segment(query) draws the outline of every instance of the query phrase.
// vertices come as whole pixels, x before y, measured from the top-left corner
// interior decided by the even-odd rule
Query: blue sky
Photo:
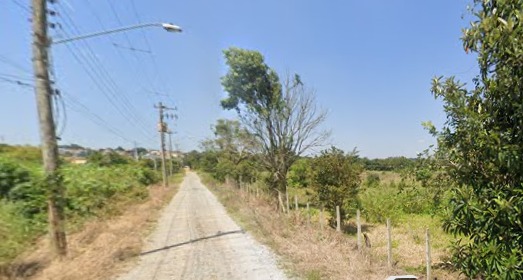
[[[64,103],[58,101],[58,125],[62,144],[75,143],[92,147],[132,147],[135,140],[141,147],[156,148],[159,142],[156,130],[157,112],[152,105],[161,100],[168,106],[177,107],[178,120],[168,120],[168,124],[174,129],[173,142],[186,151],[197,148],[202,139],[211,135],[210,126],[219,118],[232,118],[235,114],[221,110],[218,102],[225,96],[219,78],[226,73],[222,50],[231,46],[257,50],[264,54],[267,64],[283,75],[287,72],[300,74],[304,83],[315,91],[318,104],[330,113],[324,127],[333,131],[330,143],[348,151],[356,147],[361,155],[369,157],[406,156],[412,157],[435,142],[421,126],[421,122],[430,120],[440,127],[445,119],[440,102],[434,100],[430,92],[430,80],[437,75],[454,75],[468,83],[477,71],[475,57],[464,53],[460,40],[461,28],[468,26],[467,0],[325,1],[279,0],[168,1],[122,0],[60,0],[49,7],[59,13],[50,19],[59,26],[50,32],[57,39],[145,22],[171,22],[185,29],[181,34],[167,33],[160,29],[150,28],[53,46],[52,51],[56,86],[62,94]],[[28,0],[7,0],[0,3],[0,107],[0,142],[37,145],[39,141],[34,93],[32,87],[13,83],[17,80],[31,85],[31,42]]]

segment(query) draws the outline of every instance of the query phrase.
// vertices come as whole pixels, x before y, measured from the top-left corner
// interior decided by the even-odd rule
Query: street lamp
[[[115,29],[98,32],[64,39],[57,40],[50,42],[54,45],[73,41],[85,39],[113,33],[122,32],[130,30],[148,27],[161,27],[169,32],[182,32],[182,29],[178,26],[171,23],[146,23],[144,24],[134,25]]]
[[[59,44],[82,39],[118,32],[147,27],[152,27],[156,26],[161,27],[170,32],[182,32],[181,28],[175,25],[167,23],[148,23],[83,35],[71,38],[59,40],[52,42],[48,37],[47,0],[32,0],[32,7],[33,43],[32,47],[33,57],[33,66],[35,78],[35,92],[41,142],[42,157],[45,176],[45,181],[48,188],[47,195],[48,211],[49,231],[51,238],[51,243],[57,255],[62,257],[67,254],[67,244],[64,220],[65,213],[64,208],[64,190],[63,181],[59,173],[59,163],[58,146],[53,115],[52,98],[52,91],[49,73],[49,49],[52,44]]]

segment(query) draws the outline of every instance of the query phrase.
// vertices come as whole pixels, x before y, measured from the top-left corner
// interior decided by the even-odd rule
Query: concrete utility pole
[[[49,75],[49,64],[48,51],[50,43],[47,33],[48,28],[47,15],[47,0],[32,0],[33,20],[33,44],[32,48],[33,56],[33,65],[35,77],[35,92],[37,104],[43,162],[47,186],[49,188],[48,197],[48,217],[51,242],[55,252],[59,256],[65,256],[67,253],[67,243],[64,222],[64,191],[61,177],[58,171],[59,167],[59,161],[57,140],[54,122],[51,98],[52,92]]]
[[[172,136],[173,132],[170,130],[167,132],[169,136],[169,155],[170,171],[169,173],[171,177],[173,174],[173,159],[172,152],[173,154],[172,147]]]
[[[159,121],[158,128],[160,135],[161,144],[160,147],[161,151],[162,167],[163,183],[164,187],[168,187],[168,183],[166,161],[165,152],[166,154],[165,145],[165,134],[167,131],[167,125],[164,121],[164,110],[171,110],[171,108],[169,108],[163,105],[160,101],[157,107],[155,104],[155,108],[157,108],[159,112]]]

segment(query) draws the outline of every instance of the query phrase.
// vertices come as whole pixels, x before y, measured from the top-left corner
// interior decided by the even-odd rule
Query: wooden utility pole
[[[164,121],[164,110],[169,109],[170,109],[162,104],[160,101],[157,107],[155,104],[155,108],[157,108],[159,112],[159,119],[158,130],[160,134],[160,142],[161,140],[160,147],[161,152],[162,168],[163,186],[168,187],[167,169],[166,165],[166,161],[165,152],[166,154],[165,145],[165,134],[167,131],[167,125]]]
[[[47,33],[48,28],[47,15],[47,0],[33,0],[32,5],[33,17],[32,21],[33,33],[33,44],[32,48],[33,56],[33,66],[35,77],[35,92],[37,105],[43,162],[47,187],[49,188],[47,201],[48,203],[48,212],[49,230],[51,239],[51,243],[55,252],[59,256],[65,256],[67,253],[67,243],[64,223],[64,193],[62,181],[59,171],[59,161],[57,140],[52,107],[52,92],[49,74],[49,57],[48,53],[50,42]]]

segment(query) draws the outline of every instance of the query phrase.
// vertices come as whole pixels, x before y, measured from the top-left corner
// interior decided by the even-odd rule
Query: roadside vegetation
[[[127,157],[115,153],[111,154],[98,154],[94,153],[88,160],[86,164],[80,165],[70,164],[64,161],[60,171],[65,183],[66,195],[61,202],[65,205],[68,231],[73,232],[79,230],[88,221],[107,218],[121,213],[122,207],[146,200],[149,194],[148,186],[154,184],[161,178],[157,172],[151,168],[151,163],[144,161],[135,161]],[[46,199],[47,191],[42,181],[40,150],[34,147],[0,145],[0,241],[0,275],[10,274],[10,266],[16,257],[33,246],[38,239],[46,232],[47,224],[47,208]]]
[[[293,210],[300,214],[308,203],[312,218],[324,229],[319,236],[329,235],[328,244],[336,244],[332,250],[340,250],[345,253],[336,257],[340,261],[348,257],[357,264],[352,270],[359,275],[365,275],[364,271],[377,269],[379,277],[394,271],[406,271],[422,275],[424,259],[423,247],[425,230],[429,228],[434,236],[436,251],[434,261],[435,267],[446,267],[434,275],[447,277],[453,273],[447,260],[450,256],[449,248],[454,237],[442,231],[442,223],[452,184],[447,184],[449,177],[440,168],[440,159],[427,151],[415,159],[400,157],[381,159],[360,158],[356,149],[347,152],[336,147],[324,148],[328,133],[320,128],[326,115],[314,105],[313,91],[307,89],[298,74],[281,82],[277,73],[264,63],[263,56],[255,51],[232,48],[224,51],[229,71],[221,80],[229,96],[221,102],[223,109],[235,109],[238,114],[238,120],[219,119],[212,128],[215,137],[203,141],[201,152],[195,151],[186,154],[185,165],[208,174],[217,182],[222,183],[230,194],[223,194],[220,188],[214,188],[234,213],[248,213],[242,219],[254,219],[270,244],[280,247],[278,239],[293,244],[295,235],[302,236],[303,243],[293,245],[297,248],[283,253],[298,269],[299,276],[318,275],[322,278],[343,279],[340,268],[333,268],[327,257],[321,266],[313,265],[312,254],[296,257],[296,250],[304,249],[317,241],[316,233],[303,231],[304,216],[292,214]],[[365,236],[373,245],[372,254],[366,255],[372,264],[358,258],[358,251],[354,249],[355,235],[354,219],[359,209],[365,224]],[[394,228],[393,233],[406,238],[396,240],[396,262],[393,269],[386,269],[386,240],[383,236],[385,219],[391,219]],[[261,213],[252,205],[253,201],[237,200],[237,191],[242,195],[257,193],[260,200],[254,203],[264,209]],[[344,234],[337,236],[332,229],[336,227],[336,206],[340,211],[341,228]],[[323,146],[323,150],[313,155],[308,155],[313,147],[317,149]],[[411,246],[423,248],[413,255]],[[306,94],[307,99],[300,99],[294,95]],[[338,247],[341,242],[349,248]],[[321,251],[330,251],[325,248],[316,248]],[[307,271],[314,266],[314,271]]]
[[[521,103],[523,92],[523,42],[522,1],[486,1],[474,0],[468,10],[473,21],[463,31],[462,39],[464,51],[477,57],[479,73],[468,85],[452,77],[434,77],[431,92],[435,98],[441,100],[447,118],[441,129],[428,122],[422,124],[437,140],[437,145],[420,154],[416,160],[397,158],[377,160],[359,159],[356,150],[347,152],[335,147],[312,153],[309,147],[320,147],[317,136],[326,136],[318,129],[323,118],[317,118],[317,110],[308,111],[306,106],[294,107],[291,99],[285,98],[290,89],[304,85],[298,75],[281,83],[277,73],[266,65],[258,52],[233,48],[224,51],[229,71],[221,80],[228,97],[222,101],[222,108],[236,110],[240,124],[252,139],[250,153],[241,165],[232,165],[236,172],[226,173],[212,167],[212,162],[221,162],[224,154],[237,152],[233,147],[225,150],[218,147],[192,153],[188,159],[190,165],[209,173],[217,180],[222,179],[242,192],[255,186],[257,192],[265,189],[270,193],[268,202],[281,214],[290,215],[294,195],[302,207],[304,203],[310,203],[315,213],[325,210],[329,225],[333,226],[334,205],[339,207],[349,229],[356,208],[360,210],[369,228],[380,228],[386,219],[391,219],[394,227],[415,237],[413,244],[420,243],[420,234],[413,224],[431,229],[436,246],[444,253],[432,265],[455,271],[470,279],[523,279],[523,222],[522,207],[523,157],[523,107]],[[314,126],[304,129],[311,134],[301,134],[295,131],[288,112],[293,112],[298,119],[317,120]],[[403,269],[420,273],[421,263],[414,265],[398,262]],[[297,256],[286,255],[296,263],[308,262],[301,256]],[[286,231],[277,230],[273,238],[285,237]],[[317,272],[322,276],[333,267],[328,265]],[[275,222],[291,226],[277,216]],[[338,275],[328,273],[326,277],[343,278]],[[400,248],[406,254],[412,254],[407,248]],[[221,134],[215,134],[216,139],[209,141],[219,141]],[[314,145],[300,146],[310,140]],[[454,276],[439,276],[445,279],[458,277]],[[305,149],[292,149],[297,145]],[[261,167],[252,170],[249,166]]]

